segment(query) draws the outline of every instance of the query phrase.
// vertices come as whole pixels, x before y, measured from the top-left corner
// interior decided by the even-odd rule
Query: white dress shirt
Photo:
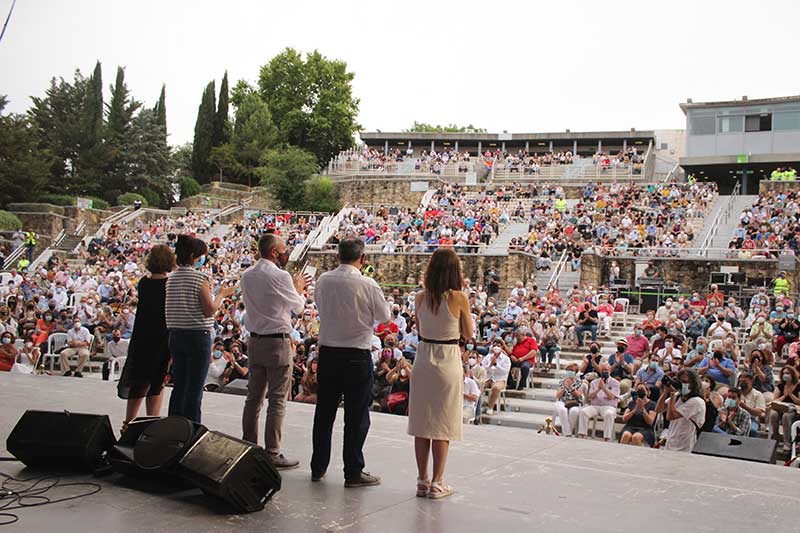
[[[89,345],[92,338],[91,334],[87,328],[83,327],[76,331],[74,327],[69,329],[67,333],[67,342],[76,341],[86,343]]]
[[[128,352],[129,340],[125,339],[121,339],[117,342],[110,340],[106,345],[106,352],[111,358],[126,357]]]
[[[242,274],[240,284],[246,310],[245,321],[245,327],[249,332],[262,335],[291,332],[291,312],[300,313],[305,303],[305,299],[296,292],[291,275],[287,272],[279,268],[272,262],[261,259]]]
[[[391,316],[382,291],[375,280],[362,275],[358,269],[350,265],[340,265],[337,269],[322,274],[316,283],[315,296],[320,318],[319,344],[325,346],[371,350],[371,342],[375,322],[387,322]]]
[[[489,355],[485,356],[482,362],[482,366],[487,369],[488,379],[494,382],[507,381],[511,365],[511,359],[502,351],[498,356],[495,364],[492,364],[492,359],[494,354],[490,353]]]

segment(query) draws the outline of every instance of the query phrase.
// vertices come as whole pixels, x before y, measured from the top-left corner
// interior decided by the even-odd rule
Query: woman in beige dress
[[[472,338],[473,330],[469,304],[466,294],[462,292],[463,282],[460,260],[452,249],[442,247],[433,254],[425,275],[424,289],[416,295],[416,318],[420,340],[410,383],[408,433],[415,437],[415,452],[418,469],[417,496],[437,499],[452,495],[453,489],[444,483],[443,477],[450,441],[462,439],[463,372],[458,344],[459,338]],[[433,479],[428,477],[428,465],[431,454],[433,458]]]

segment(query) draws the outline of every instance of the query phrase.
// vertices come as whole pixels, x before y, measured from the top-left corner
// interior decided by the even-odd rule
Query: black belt
[[[262,334],[254,333],[250,333],[250,336],[257,338],[278,338],[289,339],[291,334],[283,333]]]
[[[428,339],[420,337],[420,341],[425,342],[431,344],[450,345],[454,345],[459,343],[459,339],[441,340],[436,340]]]

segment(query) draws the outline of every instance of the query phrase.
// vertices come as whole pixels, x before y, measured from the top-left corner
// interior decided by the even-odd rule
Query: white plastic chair
[[[623,326],[625,325],[625,318],[627,317],[629,305],[629,298],[616,298],[613,303],[613,306],[615,310],[612,315],[612,326],[617,323],[617,319],[621,318]],[[620,304],[622,307],[622,311],[616,311],[617,304]]]
[[[45,362],[50,361],[50,371],[54,371],[54,364],[56,359],[58,359],[58,351],[65,347],[67,342],[67,333],[53,333],[48,336],[46,344],[46,349],[42,356],[45,360]]]

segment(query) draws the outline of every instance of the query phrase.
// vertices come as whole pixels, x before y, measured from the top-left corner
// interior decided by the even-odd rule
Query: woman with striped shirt
[[[222,287],[216,297],[212,297],[210,279],[199,270],[205,263],[207,246],[202,240],[186,235],[180,235],[177,239],[175,252],[178,268],[167,278],[165,307],[167,328],[169,332],[169,347],[172,359],[173,388],[169,405],[169,416],[182,416],[199,423],[201,419],[201,405],[204,385],[209,367],[213,326],[213,317],[223,300],[234,292],[234,287]]]

